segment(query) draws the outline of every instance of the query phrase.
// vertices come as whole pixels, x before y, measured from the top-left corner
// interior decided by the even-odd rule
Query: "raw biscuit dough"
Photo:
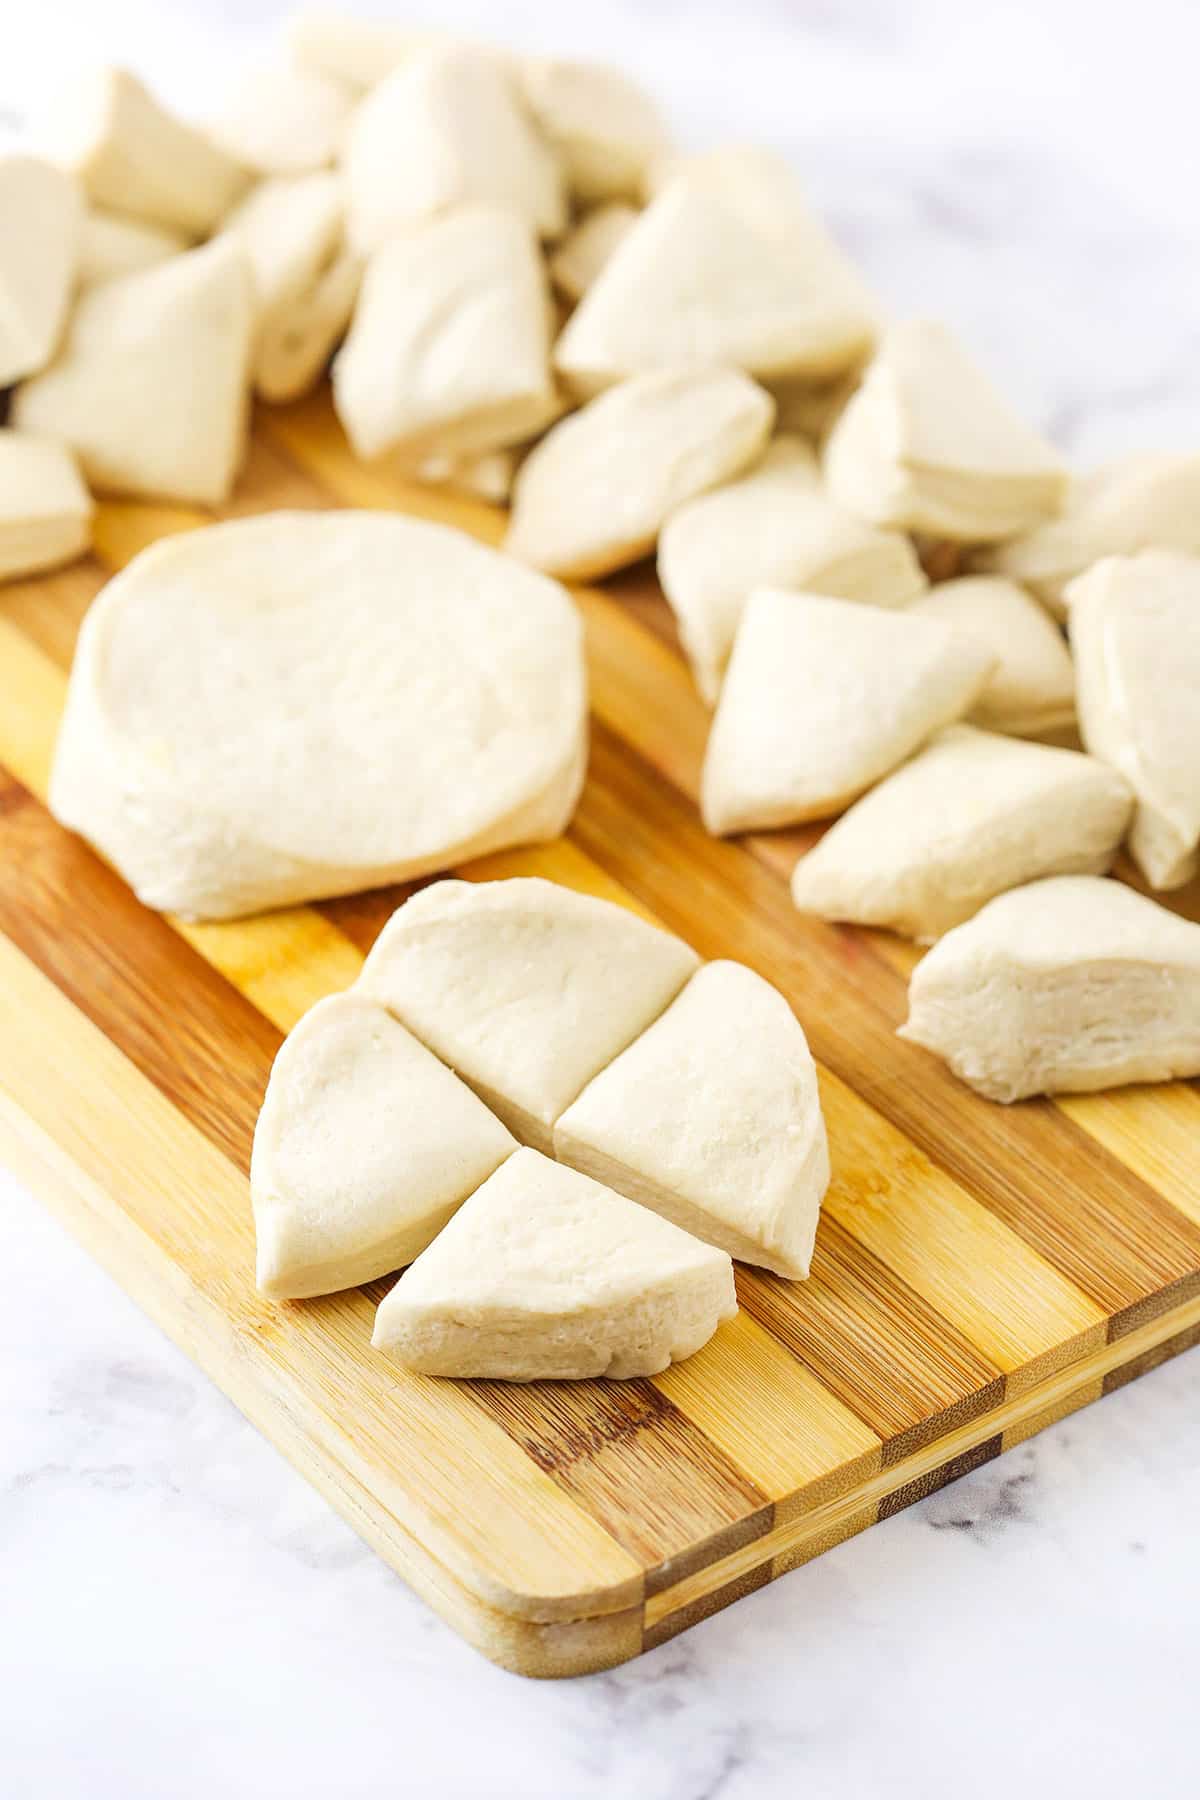
[[[400,229],[455,207],[471,204],[508,209],[544,238],[559,235],[567,221],[560,165],[525,112],[512,74],[499,57],[467,46],[441,45],[416,51],[366,96],[353,116],[347,133],[343,164],[347,181],[350,243],[363,255],[378,249]]]
[[[361,285],[363,261],[343,246],[309,286],[272,317],[259,322],[254,358],[254,383],[257,392],[266,400],[285,403],[314,389],[351,323]]]
[[[872,345],[876,327],[874,310],[853,271],[795,188],[782,188],[791,171],[769,167],[761,195],[748,175],[729,182],[701,178],[685,169],[661,189],[629,230],[570,318],[555,348],[556,367],[575,390],[588,395],[631,375],[690,359],[731,364],[765,381],[779,376],[829,376],[862,359]]]
[[[1103,873],[1113,859],[1132,811],[1132,796],[1125,780],[1098,760],[1079,753],[960,725],[950,727],[847,811],[796,865],[791,888],[797,907],[830,919],[885,926],[922,941],[932,940],[968,918],[997,893],[1043,876],[1062,873]]]
[[[208,136],[168,113],[132,73],[116,67],[93,70],[62,93],[49,132],[59,158],[79,176],[90,202],[192,236],[205,236],[217,227],[248,183],[247,172]]]
[[[551,1379],[632,1378],[655,1374],[703,1347],[721,1322],[737,1311],[730,1258],[601,1185],[528,1149],[518,1151],[465,1203],[432,1245],[399,1280],[377,1310],[373,1345],[422,1374],[522,1381]]]
[[[62,565],[85,553],[90,545],[93,505],[70,450],[59,443],[0,427],[0,582]]]
[[[614,201],[591,209],[567,234],[549,257],[549,272],[555,287],[569,302],[576,303],[596,279],[638,216],[636,208],[624,202]]]
[[[92,208],[85,214],[81,231],[77,280],[82,289],[157,265],[186,250],[190,243],[182,233],[98,208]]]
[[[284,30],[289,57],[299,68],[337,80],[361,91],[373,87],[416,51],[427,47],[441,36],[434,30],[403,26],[333,10],[305,8],[289,17]]]
[[[555,1152],[560,1160],[604,1182],[729,1254],[794,1280],[808,1275],[820,1206],[831,1171],[815,1068],[803,1031],[783,996],[752,970],[734,961],[703,964],[668,1010],[587,1086],[554,1127]]]
[[[1067,588],[1070,636],[1075,658],[1079,728],[1085,747],[1125,776],[1137,797],[1128,847],[1150,885],[1164,890],[1181,886],[1197,874],[1200,837],[1200,558],[1151,549],[1134,556],[1104,559]]]
[[[353,88],[326,75],[284,63],[253,68],[242,77],[210,130],[214,139],[243,166],[262,175],[295,175],[327,167],[336,160],[358,94]]]
[[[497,208],[461,207],[400,234],[369,260],[352,326],[333,372],[335,406],[357,454],[367,459],[394,450],[476,454],[524,440],[543,428],[562,409],[549,372],[549,302],[544,268],[534,235],[519,217]]]
[[[1037,736],[1070,727],[1074,720],[1075,671],[1064,638],[1039,602],[1014,582],[998,576],[969,576],[940,583],[910,605],[908,613],[939,619],[974,638],[997,659],[994,670],[968,715],[969,721],[987,729],[1018,735]]]
[[[250,1175],[257,1244],[258,1290],[275,1298],[306,1298],[369,1282],[412,1262],[441,1230],[456,1209],[517,1147],[507,1130],[463,1084],[378,1004],[353,991],[319,1001],[288,1035],[275,1060],[255,1133]]]
[[[1008,576],[1030,588],[1060,618],[1066,617],[1065,587],[1101,557],[1134,554],[1144,549],[1159,548],[1200,555],[1200,454],[1138,453],[1072,480],[1061,516],[977,555],[976,566]]]
[[[68,174],[39,158],[16,153],[0,154],[0,389],[41,369],[50,360],[60,339],[68,311],[80,245],[84,208],[80,187]]]
[[[254,302],[252,278],[244,253],[236,243],[223,239],[86,291],[78,301],[56,361],[17,390],[11,407],[15,426],[63,440],[74,447],[89,483],[102,490],[214,506],[227,499],[244,454]]]
[[[763,390],[735,369],[686,366],[638,376],[611,389],[556,425],[530,453],[518,473],[506,547],[513,555],[564,577],[586,578],[605,574],[648,553],[669,514],[688,499],[736,475],[763,450],[771,429],[774,405]]]
[[[267,514],[164,538],[140,555],[105,588],[84,619],[50,786],[52,809],[114,863],[146,904],[195,916],[224,917],[406,879],[508,845],[553,837],[566,826],[579,792],[586,752],[585,680],[579,617],[564,590],[451,529],[384,513],[316,511]]]
[[[943,1056],[958,1077],[992,1100],[1011,1102],[1033,1094],[1089,1091],[1128,1083],[1188,1078],[1200,1074],[1200,928],[1116,881],[1087,876],[1062,876],[1029,884],[999,896],[968,922],[950,932],[924,958],[910,979],[908,1020],[898,1034]]]
[[[789,587],[882,606],[900,605],[925,590],[926,580],[910,541],[905,536],[866,524],[837,505],[821,487],[813,453],[799,438],[782,436],[773,441],[761,463],[738,480],[688,502],[672,514],[661,531],[658,550],[658,577],[674,612],[698,688],[710,704],[716,699],[748,593],[759,587]]]
[[[707,745],[701,784],[701,811],[707,830],[717,834],[772,828],[828,816],[842,808],[895,767],[933,733],[964,715],[995,667],[992,652],[944,622],[816,595],[760,588],[749,596]]]
[[[343,259],[344,206],[340,179],[329,170],[302,175],[271,177],[258,183],[228,217],[221,235],[238,241],[246,254],[254,282],[256,321],[251,373],[255,388],[269,397],[287,397],[305,382],[294,366],[299,359],[306,377],[317,347],[313,344],[307,356],[297,359],[295,341],[288,336],[298,312],[303,320],[311,317],[312,297]],[[288,373],[279,373],[280,346],[291,345]],[[352,286],[356,294],[359,279],[356,271]]]
[[[553,1123],[590,1080],[664,1010],[699,964],[690,947],[620,906],[538,878],[476,883],[442,880],[399,907],[372,950],[360,979],[363,990],[373,995],[464,1079],[521,1140],[550,1152]]]
[[[846,507],[875,523],[965,542],[985,542],[1026,530],[1061,510],[1067,475],[1054,450],[1016,415],[944,324],[914,319],[891,327],[827,440],[824,461],[831,493]]]
[[[524,59],[518,67],[523,96],[541,133],[559,156],[572,196],[583,205],[613,200],[641,200],[648,167],[669,148],[669,137],[655,101],[634,81],[620,70],[601,64],[542,57]]]

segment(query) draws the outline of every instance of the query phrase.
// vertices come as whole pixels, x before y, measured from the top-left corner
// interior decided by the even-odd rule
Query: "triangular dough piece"
[[[877,523],[967,542],[986,542],[1027,529],[1059,511],[1066,491],[1066,471],[1051,446],[1015,415],[945,325],[914,319],[891,328],[828,439],[824,461],[832,495],[850,510]]]
[[[575,62],[554,58],[523,59],[519,71],[523,96],[542,134],[559,155],[572,196],[583,205],[617,199],[641,200],[648,167],[669,147],[669,137],[656,103],[641,87],[620,70],[595,62]]]
[[[93,505],[70,451],[60,444],[7,429],[0,429],[0,581],[58,566],[86,552],[90,543]]]
[[[673,513],[662,529],[658,552],[658,577],[675,614],[698,688],[709,703],[715,702],[748,593],[759,587],[788,587],[881,606],[900,605],[923,591],[927,584],[911,542],[900,533],[883,531],[861,521],[833,502],[820,486],[813,454],[797,437],[776,438],[759,464],[738,480],[692,500]]]
[[[686,170],[661,190],[631,228],[565,327],[555,351],[556,366],[573,387],[588,395],[625,377],[689,359],[728,363],[764,379],[789,375],[826,376],[862,359],[873,342],[876,321],[855,277],[815,216],[808,213],[797,190],[788,196],[787,207],[765,228],[757,206],[746,204],[741,190],[693,178]]]
[[[512,211],[542,237],[558,236],[567,222],[561,167],[525,112],[513,74],[499,56],[466,46],[441,45],[416,51],[370,92],[352,117],[344,153],[351,247],[369,255],[404,227],[466,203]]]
[[[91,71],[61,92],[49,130],[57,155],[80,179],[91,203],[197,237],[214,231],[247,184],[248,173],[209,137],[168,113],[136,77],[122,68],[100,68]]]
[[[541,430],[562,409],[549,372],[550,312],[544,267],[532,231],[518,216],[495,208],[461,207],[449,215],[418,224],[393,239],[369,261],[351,331],[334,367],[334,402],[358,455],[370,458],[398,448],[410,454],[428,448],[465,453],[480,452],[518,442]]]
[[[1102,873],[1109,867],[1128,823],[1133,799],[1126,782],[1106,765],[1084,754],[958,725],[950,727],[852,807],[797,864],[791,885],[796,906],[830,919],[888,927],[924,942],[934,939],[972,915],[995,894],[1042,876],[1061,873]]]
[[[363,262],[345,247],[336,254],[311,285],[269,319],[259,323],[254,359],[255,390],[265,399],[275,402],[290,401],[314,388],[350,325],[362,280]]]
[[[753,971],[738,963],[719,961],[703,965],[666,1012],[588,1085],[555,1126],[555,1151],[560,1160],[600,1180],[732,1255],[796,1280],[808,1274],[819,1211],[831,1172],[814,1064],[803,1031],[783,996]]]
[[[707,746],[701,785],[701,808],[706,827],[715,834],[771,828],[829,816],[838,811],[899,764],[934,732],[964,715],[995,665],[991,652],[943,622],[814,595],[759,588],[748,599]]]
[[[549,1151],[554,1122],[590,1080],[669,1004],[699,964],[689,946],[618,905],[534,877],[480,883],[442,881],[414,896],[395,913],[367,960],[360,983],[464,1079],[522,1140]]]
[[[0,389],[41,369],[50,360],[61,334],[71,296],[84,215],[83,195],[76,181],[51,164],[29,155],[0,154]]]
[[[466,1203],[432,1245],[400,1279],[378,1309],[372,1344],[402,1363],[427,1375],[524,1381],[549,1379],[632,1378],[656,1374],[702,1348],[722,1321],[737,1311],[730,1258],[601,1185],[528,1149],[517,1151]]]
[[[637,209],[625,202],[615,201],[592,209],[568,232],[549,258],[549,272],[554,286],[569,302],[576,303],[593,283],[637,218]]]
[[[250,69],[243,75],[210,128],[212,137],[243,166],[263,175],[297,175],[327,167],[336,160],[358,95],[352,87],[331,78],[284,62]]]
[[[517,1147],[507,1130],[468,1089],[382,1007],[354,991],[319,1001],[289,1034],[275,1059],[255,1134],[251,1167],[251,1193],[256,1227],[258,1288],[274,1298],[307,1298],[372,1281],[413,1261],[435,1237],[458,1207]]]
[[[910,979],[908,1020],[898,1034],[941,1055],[959,1077],[990,1099],[1011,1102],[1033,1094],[1089,1091],[1128,1083],[1188,1078],[1200,1074],[1200,928],[1113,880],[1066,875],[1029,884],[995,898],[973,919],[950,932],[921,962]]]
[[[79,299],[61,351],[50,367],[17,390],[12,407],[13,422],[21,428],[62,439],[75,449],[89,483],[104,490],[214,506],[227,499],[243,458],[254,303],[252,279],[243,251],[235,242],[217,241],[164,263],[88,290]]]
[[[1079,727],[1086,748],[1121,772],[1132,787],[1137,801],[1130,837],[1130,851],[1152,887],[1170,889],[1184,884],[1197,873],[1200,838],[1200,559],[1152,549],[1133,557],[1104,559],[1068,588],[1070,638],[1075,657]]]
[[[81,233],[77,277],[79,288],[86,288],[149,268],[185,251],[190,245],[183,233],[94,207],[84,217]]]
[[[1002,577],[974,576],[942,582],[910,605],[909,614],[938,619],[970,636],[995,658],[995,668],[968,715],[970,721],[988,729],[1018,735],[1038,736],[1069,726],[1075,718],[1075,675],[1069,651],[1061,633],[1041,605],[1017,584]]]
[[[1009,576],[1030,588],[1060,619],[1066,615],[1065,589],[1068,583],[1104,556],[1135,554],[1143,549],[1159,548],[1200,555],[1200,454],[1141,453],[1126,458],[1072,481],[1061,516],[977,555],[975,566]]]
[[[50,788],[55,815],[94,843],[151,906],[198,916],[229,916],[406,879],[503,847],[559,835],[579,796],[586,750],[585,678],[579,617],[565,591],[454,530],[381,512],[301,511],[266,514],[164,538],[133,560],[93,603],[80,634]]]
[[[555,426],[527,457],[517,477],[506,550],[533,565],[565,577],[594,578],[637,560],[651,549],[666,518],[687,499],[736,475],[762,451],[770,432],[774,405],[763,390],[736,370],[689,366],[639,376],[610,390]]]

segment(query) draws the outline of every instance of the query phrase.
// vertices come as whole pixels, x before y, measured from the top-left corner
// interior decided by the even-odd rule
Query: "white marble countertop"
[[[490,1667],[430,1614],[2,1170],[0,1177],[0,1791],[6,1800],[261,1800],[262,1795],[520,1800],[746,1800],[1044,1796],[1195,1796],[1196,1599],[1200,1589],[1200,1355],[1184,1357],[627,1667],[570,1683],[531,1684]],[[785,147],[892,307],[943,312],[1073,457],[1200,441],[1200,215],[1194,200],[1200,12],[1185,0],[1144,0],[1127,10],[1068,0],[747,0],[563,5],[511,0],[502,14],[508,37],[618,56],[659,88],[684,137],[755,136]],[[238,58],[269,35],[283,6],[223,0],[46,0],[21,12],[0,64],[0,115],[24,112],[67,66],[104,56],[133,64],[177,103],[199,111]],[[427,7],[426,17],[496,30],[494,10],[479,2]]]

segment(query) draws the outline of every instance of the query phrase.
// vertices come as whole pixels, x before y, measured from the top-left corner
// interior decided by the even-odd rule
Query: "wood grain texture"
[[[0,1152],[34,1182],[97,1255],[415,1588],[486,1655],[531,1675],[609,1666],[661,1641],[1196,1341],[1200,1330],[1200,1095],[1188,1084],[999,1109],[977,1099],[928,1054],[895,1039],[914,951],[886,934],[834,928],[793,911],[785,877],[817,829],[717,842],[702,832],[694,803],[708,719],[679,656],[671,615],[644,569],[577,594],[586,632],[594,720],[589,778],[568,839],[485,858],[456,872],[472,880],[534,873],[630,906],[686,936],[704,955],[741,958],[778,985],[796,1009],[816,1054],[835,1170],[808,1283],[738,1270],[741,1311],[698,1356],[648,1382],[460,1386],[406,1375],[370,1352],[370,1312],[386,1286],[279,1307],[256,1296],[246,1174],[256,1112],[279,1038],[318,996],[349,985],[406,886],[224,924],[193,925],[147,913],[112,871],[45,810],[54,739],[78,624],[103,580],[158,536],[204,523],[196,511],[112,502],[99,508],[95,556],[65,572],[0,590]],[[496,509],[411,486],[353,462],[323,394],[264,417],[231,515],[281,506],[380,505],[447,522],[495,543],[505,523]]]

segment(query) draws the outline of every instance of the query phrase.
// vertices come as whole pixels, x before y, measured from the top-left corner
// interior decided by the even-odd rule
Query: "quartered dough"
[[[343,246],[306,288],[268,319],[259,321],[254,356],[254,384],[262,398],[280,403],[304,395],[316,385],[349,326],[360,289],[363,267],[361,259]]]
[[[181,253],[189,247],[188,239],[180,232],[98,208],[92,208],[85,215],[81,231],[77,272],[78,286],[85,288],[151,267]]]
[[[95,69],[64,90],[48,131],[56,153],[80,178],[91,203],[194,236],[205,236],[219,224],[248,182],[247,172],[208,136],[166,112],[136,76],[121,68]]]
[[[61,444],[9,429],[0,429],[0,581],[59,566],[86,552],[91,538],[92,502],[70,451]]]
[[[544,269],[532,231],[522,219],[498,208],[462,207],[399,234],[369,261],[352,327],[334,367],[334,402],[358,455],[369,458],[397,448],[410,453],[424,448],[454,453],[482,452],[521,441],[543,428],[561,409],[549,372],[549,300]]]
[[[877,523],[966,542],[985,542],[1026,530],[1059,511],[1065,495],[1067,474],[1052,448],[1014,413],[946,326],[933,321],[913,320],[889,328],[857,391],[832,429],[825,450],[825,469],[833,496],[849,509]]]
[[[251,1193],[256,1227],[258,1288],[274,1298],[305,1298],[368,1282],[412,1262],[429,1244],[459,1206],[516,1147],[508,1131],[464,1085],[377,1003],[353,991],[319,1001],[290,1033],[276,1057],[255,1134],[251,1168]]]
[[[995,898],[970,921],[950,932],[922,961],[911,978],[909,1019],[899,1033],[944,1057],[956,1074],[990,1099],[1008,1102],[1033,1094],[1092,1090],[1132,1082],[1160,1081],[1200,1074],[1200,928],[1115,881],[1086,876],[1063,876],[1029,884]]]
[[[641,199],[649,166],[668,149],[669,138],[656,103],[635,81],[618,69],[591,62],[574,62],[545,57],[523,59],[518,70],[524,98],[540,131],[559,156],[571,194],[579,203],[588,204],[615,199]]]
[[[229,216],[221,234],[238,242],[247,256],[254,283],[256,320],[252,372],[255,387],[262,389],[264,372],[268,387],[277,393],[281,383],[277,368],[278,351],[297,312],[306,317],[313,294],[342,256],[344,212],[341,182],[331,170],[302,175],[272,177],[259,182]],[[286,379],[281,384],[290,387],[294,383]]]
[[[244,167],[264,175],[295,175],[326,167],[336,160],[358,95],[354,88],[331,77],[284,62],[250,69],[240,80],[211,127],[211,136]]]
[[[564,590],[453,530],[380,512],[272,513],[161,539],[108,584],[87,615],[79,640],[50,788],[53,811],[114,863],[147,905],[197,916],[229,916],[416,876],[488,850],[554,836],[566,825],[581,785],[586,746],[585,682],[579,617]]]
[[[658,546],[658,575],[672,607],[697,685],[706,700],[714,703],[748,594],[757,587],[788,587],[883,606],[899,605],[922,592],[927,584],[911,542],[900,533],[880,530],[852,516],[830,499],[820,485],[813,453],[799,437],[779,436],[748,475],[683,504],[665,522]]]
[[[704,964],[661,1018],[591,1082],[558,1121],[554,1136],[557,1156],[740,1259],[801,1279],[808,1273],[821,1200],[829,1183],[829,1158],[813,1060],[801,1028],[783,996],[744,965],[724,961]]]
[[[701,810],[707,828],[716,834],[770,828],[828,816],[841,809],[908,756],[934,732],[965,714],[995,666],[991,652],[943,622],[811,594],[758,588],[747,601],[707,746],[701,785]]]
[[[971,576],[940,583],[910,605],[908,613],[940,619],[974,639],[995,658],[995,667],[969,714],[971,723],[1010,734],[1036,736],[1069,726],[1074,720],[1075,671],[1063,636],[1039,602],[1014,582],[1001,577]]]
[[[590,1080],[669,1004],[699,964],[689,946],[622,907],[537,878],[477,883],[441,881],[411,898],[395,913],[367,960],[360,985],[385,1005],[467,1082],[522,1140],[550,1151],[554,1121]]]
[[[748,154],[729,168],[716,159],[685,167],[664,185],[630,229],[569,320],[555,349],[556,366],[575,389],[590,394],[630,375],[689,359],[729,363],[763,379],[801,374],[811,377],[830,375],[863,358],[875,337],[875,311],[856,276],[805,202],[785,164]]]
[[[12,419],[21,428],[62,439],[75,449],[89,483],[104,490],[215,506],[227,498],[243,458],[254,304],[252,279],[244,253],[235,241],[223,239],[84,292],[78,302],[56,361],[16,391]]]
[[[572,303],[577,302],[596,279],[637,218],[637,209],[626,202],[614,201],[591,209],[566,235],[549,258],[549,272],[555,287]]]
[[[932,940],[967,919],[998,892],[1052,873],[1103,873],[1111,862],[1129,821],[1133,797],[1124,779],[1096,758],[962,725],[950,727],[854,805],[797,864],[791,885],[796,906],[828,918],[889,927],[922,941]]]
[[[566,209],[560,165],[525,111],[511,71],[498,56],[466,46],[440,45],[416,51],[370,92],[354,114],[347,133],[344,161],[348,192],[350,242],[355,249],[370,254],[401,229],[450,208],[467,204],[488,205],[511,211],[541,236],[554,237],[566,226]]]
[[[1102,557],[1131,554],[1153,547],[1200,555],[1200,454],[1138,453],[1071,481],[1062,514],[1025,534],[978,554],[976,566],[1009,576],[1033,590],[1061,619],[1066,611],[1064,591],[1068,583]]]
[[[292,61],[302,69],[324,75],[361,90],[372,88],[416,50],[426,48],[440,36],[435,30],[404,26],[332,9],[308,7],[289,16],[285,27],[287,50]]]
[[[52,357],[66,320],[80,247],[84,207],[79,184],[61,170],[39,158],[18,154],[0,154],[0,389],[41,369]]]
[[[399,1280],[377,1311],[373,1345],[423,1374],[512,1380],[630,1378],[654,1374],[700,1349],[722,1321],[737,1312],[730,1258],[601,1185],[526,1148],[515,1153],[465,1204],[431,1246]]]
[[[733,369],[685,366],[636,377],[606,392],[555,426],[527,457],[518,475],[506,548],[516,556],[559,575],[582,578],[602,575],[637,559],[652,548],[662,524],[681,503],[737,474],[762,451],[771,430],[774,404],[760,387]]]
[[[1067,589],[1071,641],[1075,657],[1079,727],[1086,748],[1121,772],[1137,796],[1129,849],[1152,887],[1174,889],[1197,874],[1200,837],[1200,559],[1152,549],[1134,556],[1103,559]]]

